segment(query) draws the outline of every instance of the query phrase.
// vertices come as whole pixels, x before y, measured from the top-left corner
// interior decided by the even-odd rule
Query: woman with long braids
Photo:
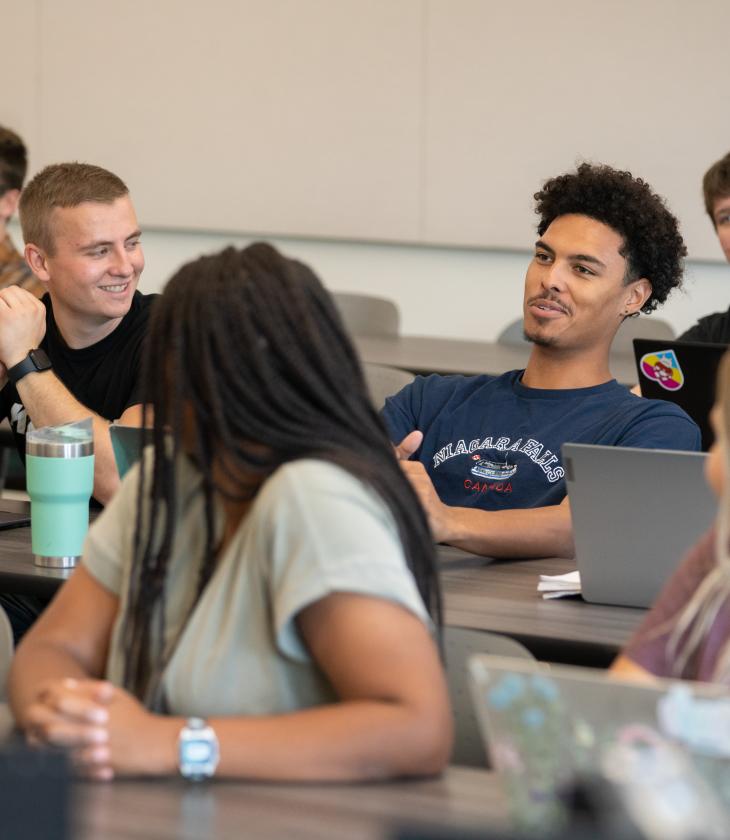
[[[310,269],[262,243],[240,251],[232,248],[187,264],[174,276],[154,308],[146,352],[146,402],[155,442],[89,532],[81,564],[18,649],[10,681],[10,699],[17,722],[33,740],[68,746],[78,767],[93,779],[129,774],[172,774],[276,779],[351,780],[437,773],[448,760],[452,735],[447,693],[432,630],[440,626],[440,602],[433,547],[425,518],[369,400],[357,357],[330,298]]]
[[[706,462],[707,481],[721,500],[715,525],[691,551],[665,586],[654,605],[613,667],[613,672],[621,676],[643,679],[655,676],[726,683],[730,684],[730,354],[726,354],[721,363],[718,375],[717,398],[711,417],[716,437]]]

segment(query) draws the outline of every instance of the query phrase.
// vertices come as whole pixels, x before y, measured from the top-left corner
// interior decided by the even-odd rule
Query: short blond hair
[[[48,253],[53,254],[55,246],[51,224],[51,216],[54,208],[74,207],[86,202],[96,202],[110,204],[119,198],[128,195],[128,188],[120,178],[102,167],[83,163],[73,162],[49,165],[42,170],[30,181],[21,194],[18,210],[24,241],[38,246]]]

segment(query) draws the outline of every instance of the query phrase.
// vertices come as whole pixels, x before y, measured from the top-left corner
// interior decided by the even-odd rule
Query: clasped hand
[[[46,312],[44,304],[26,290],[15,285],[0,290],[0,378],[4,378],[8,368],[20,362],[27,356],[29,351],[39,346],[45,334],[46,324]]]
[[[68,748],[75,767],[82,775],[94,780],[110,780],[118,773],[136,773],[144,771],[144,756],[140,754],[148,742],[145,733],[156,718],[127,692],[114,686],[109,682],[92,679],[65,678],[48,681],[24,715],[24,726],[29,742],[39,744],[46,744]]]
[[[412,431],[394,449],[402,469],[419,499],[426,514],[431,532],[435,542],[446,542],[449,538],[451,509],[440,500],[432,481],[425,468],[421,462],[408,460],[412,454],[416,452],[423,440],[423,434],[419,431]]]

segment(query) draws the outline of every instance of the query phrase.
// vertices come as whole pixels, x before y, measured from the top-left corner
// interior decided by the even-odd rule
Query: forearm
[[[491,511],[452,507],[447,509],[446,523],[438,540],[477,554],[500,558],[558,557],[574,557],[571,515],[568,505],[565,501],[563,504],[538,508]]]
[[[210,718],[209,722],[216,732],[220,746],[220,761],[216,775],[223,777],[302,781],[349,781],[436,774],[442,770],[448,760],[451,741],[451,721],[447,716],[440,722],[403,704],[384,701],[348,701],[278,716]],[[152,772],[156,774],[175,774],[178,765],[177,738],[185,719],[157,717],[155,726],[156,732],[154,754],[142,757],[140,768],[132,768],[132,772]]]
[[[88,673],[77,659],[64,647],[49,641],[34,641],[30,644],[21,643],[14,657],[8,683],[8,698],[15,718],[21,729],[25,724],[25,712],[37,698],[44,685],[53,679],[73,678],[80,679],[98,676]]]
[[[27,375],[17,385],[19,395],[35,428],[74,422],[91,416],[93,424],[94,446],[94,484],[93,495],[99,502],[106,504],[118,487],[119,479],[109,433],[109,422],[92,411],[77,400],[51,370]]]

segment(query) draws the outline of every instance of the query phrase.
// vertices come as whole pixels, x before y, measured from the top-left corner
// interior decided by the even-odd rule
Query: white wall
[[[20,131],[31,151],[31,171],[58,160],[91,160],[125,177],[144,223],[179,230],[263,231],[288,236],[500,249],[525,247],[534,223],[531,195],[544,179],[570,169],[581,159],[608,163],[644,176],[682,219],[683,234],[693,259],[713,259],[716,247],[700,203],[700,179],[707,166],[727,152],[730,118],[722,83],[726,76],[728,0],[612,0],[608,3],[565,0],[320,0],[126,0],[122,3],[83,0],[0,0],[0,17],[5,31],[25,34],[0,53],[0,74],[7,80],[0,103],[0,121]]]
[[[428,335],[456,338],[493,340],[505,324],[521,315],[522,290],[525,269],[530,257],[529,253],[470,249],[273,238],[273,242],[287,254],[309,263],[329,289],[369,293],[391,298],[400,307],[403,334]],[[158,291],[181,264],[204,253],[217,250],[230,243],[242,245],[251,240],[247,237],[213,232],[206,234],[184,231],[145,229],[143,240],[147,263],[141,286],[144,292]],[[678,334],[703,315],[727,308],[730,303],[730,267],[723,263],[688,263],[684,292],[677,292],[657,314],[669,322]],[[10,232],[17,244],[23,241],[16,223],[12,223]]]

